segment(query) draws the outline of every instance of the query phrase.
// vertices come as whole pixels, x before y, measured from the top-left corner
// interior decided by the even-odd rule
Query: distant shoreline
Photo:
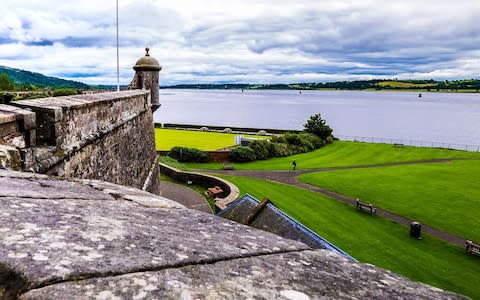
[[[326,91],[337,90],[360,91],[407,91],[424,93],[429,92],[464,93],[480,93],[480,80],[475,79],[465,80],[440,81],[430,80],[406,80],[389,79],[385,80],[348,81],[336,82],[315,83],[315,82],[305,83],[273,84],[230,83],[220,84],[184,84],[172,85],[161,87],[161,89],[200,89],[223,90],[287,90],[304,91],[313,90]]]
[[[480,91],[472,90],[437,90],[415,89],[379,89],[381,90],[373,89],[336,89],[332,88],[318,89],[272,89],[268,88],[262,89],[251,89],[229,88],[200,88],[188,87],[190,88],[182,87],[176,87],[166,86],[164,87],[160,87],[160,90],[216,90],[220,91],[224,90],[241,91],[247,92],[250,91],[291,91],[303,92],[318,91],[352,91],[363,92],[361,91],[370,92],[403,92],[426,93],[444,93],[453,94],[455,93],[464,94],[468,93],[473,94],[480,94]]]

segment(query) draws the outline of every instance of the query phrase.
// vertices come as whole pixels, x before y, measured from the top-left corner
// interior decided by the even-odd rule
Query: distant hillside
[[[0,73],[6,73],[12,81],[14,81],[15,85],[31,84],[40,87],[60,87],[82,89],[87,89],[90,87],[88,85],[80,82],[62,79],[59,78],[46,76],[41,74],[19,69],[12,68],[4,66],[0,66]]]

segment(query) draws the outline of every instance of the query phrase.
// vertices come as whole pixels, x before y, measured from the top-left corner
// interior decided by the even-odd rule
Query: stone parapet
[[[34,163],[34,148],[36,144],[36,116],[34,112],[24,109],[9,105],[0,104],[0,166],[6,167],[17,170],[26,169],[31,168]]]
[[[159,195],[159,170],[156,159],[153,118],[149,91],[141,90],[130,90],[120,92],[104,93],[18,101],[0,107],[0,129],[2,165],[17,170],[30,170],[40,173],[69,177],[103,180],[144,189]]]
[[[48,98],[18,101],[11,104],[24,108],[28,108],[37,114],[37,138],[38,144],[49,145],[54,145],[63,149],[69,149],[78,148],[85,141],[104,132],[121,125],[142,113],[149,107],[149,92],[139,90],[129,91],[115,92]]]

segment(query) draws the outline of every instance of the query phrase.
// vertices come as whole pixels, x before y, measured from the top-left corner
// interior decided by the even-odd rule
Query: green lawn
[[[368,262],[393,271],[415,280],[474,297],[480,296],[480,258],[467,255],[463,249],[423,234],[423,240],[415,240],[410,238],[408,234],[408,228],[385,219],[359,212],[355,208],[312,192],[286,185],[273,182],[242,177],[223,176],[239,187],[242,193],[248,193],[259,199],[266,197],[272,200],[275,205],[291,216],[347,252],[362,262]]]
[[[297,165],[297,169],[307,169],[327,167],[367,165],[387,163],[390,162],[401,162],[441,158],[476,158],[480,159],[480,153],[434,148],[412,147],[408,146],[402,147],[397,147],[387,144],[382,144],[355,142],[336,141],[334,143],[312,152],[286,157],[246,163],[235,163],[235,169],[242,170],[287,170],[292,168],[292,161],[296,159]],[[187,164],[190,168],[209,169],[221,169],[223,164],[213,163],[206,163],[204,164]]]
[[[448,163],[399,166],[376,168],[333,171],[305,174],[298,177],[301,181],[362,200],[396,213],[411,218],[440,229],[480,242],[480,229],[479,225],[480,215],[480,160],[456,161]]]
[[[211,151],[230,147],[235,145],[234,140],[235,134],[211,132],[196,131],[180,130],[155,128],[155,133],[156,149],[166,151],[170,150],[173,146],[180,146],[199,149],[205,151]],[[244,137],[265,138],[264,136],[250,135],[244,135]]]

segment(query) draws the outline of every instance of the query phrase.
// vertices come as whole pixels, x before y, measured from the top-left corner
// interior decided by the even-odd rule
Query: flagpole
[[[116,38],[117,64],[117,91],[120,91],[119,76],[119,26],[118,7],[118,0],[116,0]]]

